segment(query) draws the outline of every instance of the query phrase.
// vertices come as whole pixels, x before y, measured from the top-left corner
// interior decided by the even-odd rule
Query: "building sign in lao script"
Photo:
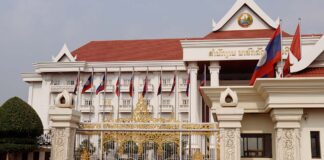
[[[265,54],[265,49],[263,48],[250,48],[243,50],[245,49],[231,49],[217,48],[213,48],[209,53],[209,57],[212,57],[220,59],[244,59],[250,57],[248,58],[255,59],[253,58],[258,59],[261,55]],[[283,49],[282,53],[284,58],[286,58],[286,57],[289,52],[289,47],[283,47]]]

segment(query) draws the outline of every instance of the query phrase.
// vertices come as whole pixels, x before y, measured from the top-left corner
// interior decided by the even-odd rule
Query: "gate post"
[[[219,139],[220,145],[219,144],[220,148],[219,147],[220,153],[220,160],[239,160],[241,159],[240,148],[240,133],[241,123],[243,116],[244,112],[242,108],[237,108],[238,101],[237,97],[236,92],[234,92],[228,88],[228,89],[221,93],[220,102],[221,106],[217,108],[215,112],[219,123],[220,135]]]
[[[75,140],[76,130],[78,126],[80,119],[81,113],[75,110],[72,102],[74,97],[65,90],[57,96],[55,100],[55,105],[49,109],[50,125],[52,137],[51,140],[51,160],[70,160],[74,159],[73,155],[74,151]]]

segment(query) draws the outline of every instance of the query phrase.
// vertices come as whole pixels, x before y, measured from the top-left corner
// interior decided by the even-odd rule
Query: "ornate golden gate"
[[[217,160],[218,137],[218,128],[217,123],[202,123],[198,124],[179,122],[172,118],[168,119],[160,118],[152,118],[152,116],[148,110],[144,99],[140,98],[134,110],[132,118],[121,118],[100,123],[81,123],[77,133],[75,159],[87,160],[91,159],[118,160],[184,160]]]

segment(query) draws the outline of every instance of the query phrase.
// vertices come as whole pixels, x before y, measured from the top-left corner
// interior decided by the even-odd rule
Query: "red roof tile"
[[[124,40],[102,41],[93,41],[88,43],[72,52],[72,56],[77,56],[77,61],[136,61],[159,60],[182,60],[183,55],[182,52],[182,48],[180,42],[181,39],[154,39],[152,40]]]
[[[305,69],[300,72],[294,73],[290,73],[292,74],[287,75],[287,77],[324,77],[324,68],[309,68]]]
[[[226,31],[222,31],[212,32],[203,38],[205,39],[234,39],[253,38],[270,38],[273,34],[275,30],[271,29],[263,29],[261,30],[244,30]],[[283,37],[289,37],[292,36],[285,32],[283,32]]]

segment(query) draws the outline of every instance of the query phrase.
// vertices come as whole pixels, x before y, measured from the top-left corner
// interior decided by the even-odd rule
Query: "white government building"
[[[253,86],[249,86],[249,82],[258,61],[279,23],[270,18],[253,0],[238,0],[218,23],[213,21],[212,30],[209,34],[199,38],[126,40],[92,41],[71,52],[65,45],[52,61],[34,63],[34,73],[22,73],[22,79],[29,85],[28,102],[38,113],[46,130],[50,130],[49,107],[54,106],[56,96],[64,90],[73,93],[78,73],[80,71],[80,83],[78,93],[74,97],[74,104],[81,113],[81,122],[88,123],[99,123],[110,119],[125,118],[130,118],[143,90],[144,80],[147,74],[148,80],[148,88],[145,98],[148,105],[148,109],[153,118],[173,118],[182,123],[216,123],[220,133],[220,147],[225,149],[220,151],[218,156],[212,153],[210,159],[250,159],[302,160],[315,159],[323,159],[324,147],[324,77],[324,37],[320,34],[301,35],[302,49],[302,59],[298,61],[292,58],[291,74],[284,78],[271,78],[257,79]],[[94,87],[81,95],[82,86],[93,72],[95,87],[99,85],[107,70],[107,85],[105,91],[96,95]],[[293,36],[283,31],[282,46],[283,58],[287,57]],[[198,139],[192,141],[191,147],[204,151],[203,146],[207,144]],[[134,94],[133,99],[129,94],[129,87],[132,74],[134,72]],[[202,97],[198,91],[206,67],[206,86],[202,87]],[[120,97],[115,94],[116,82],[120,74],[120,85]],[[170,94],[174,75],[176,73],[176,84],[174,93]],[[162,95],[157,95],[160,79],[162,74]],[[188,97],[186,94],[187,80],[190,73],[190,88]],[[215,145],[216,138],[211,138],[212,152],[216,152]],[[277,68],[277,75],[280,75],[281,68],[280,64]]]

